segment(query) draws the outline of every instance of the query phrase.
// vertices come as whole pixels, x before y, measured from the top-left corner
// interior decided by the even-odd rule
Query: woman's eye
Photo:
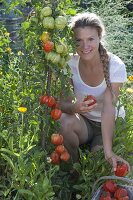
[[[93,38],[89,38],[89,41],[93,41],[95,39]]]

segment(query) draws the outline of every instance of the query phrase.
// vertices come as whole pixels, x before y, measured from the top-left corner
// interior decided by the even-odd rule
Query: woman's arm
[[[91,106],[89,106],[87,105],[93,102],[93,100],[88,100],[84,102],[82,101],[77,101],[75,96],[74,93],[74,88],[73,91],[72,95],[68,96],[65,95],[63,90],[61,93],[60,98],[60,105],[62,112],[69,114],[73,114],[72,115],[76,113],[83,114],[87,112],[89,112],[94,109],[97,105],[96,103]],[[71,79],[70,82],[70,83],[73,88],[73,83]]]
[[[115,125],[115,107],[113,103],[116,103],[117,102],[120,91],[121,86],[122,88],[122,83],[113,83],[112,85],[112,89],[115,95],[115,102],[114,101],[111,93],[109,89],[110,88],[107,88],[105,93],[103,106],[102,115],[102,132],[103,142],[104,148],[105,158],[110,161],[110,162],[113,166],[114,170],[115,171],[117,163],[117,160],[120,160],[125,162],[129,165],[128,163],[118,156],[117,156],[113,153],[112,146],[113,137]]]

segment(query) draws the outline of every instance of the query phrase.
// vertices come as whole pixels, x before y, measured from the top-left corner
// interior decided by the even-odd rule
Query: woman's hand
[[[115,154],[112,152],[111,155],[107,156],[106,154],[105,159],[112,165],[114,173],[116,170],[118,160],[119,161],[124,163],[127,164],[129,173],[130,171],[130,166],[128,162],[119,156]]]
[[[93,100],[88,100],[83,102],[79,102],[77,101],[74,105],[75,114],[76,113],[83,114],[87,112],[91,112],[97,105],[97,103],[94,104],[90,106],[87,105],[93,102]]]

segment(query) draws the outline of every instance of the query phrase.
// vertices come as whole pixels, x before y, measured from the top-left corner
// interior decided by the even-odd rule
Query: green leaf
[[[27,29],[30,27],[30,22],[26,21],[21,24],[22,28],[26,30]]]
[[[11,159],[6,155],[2,153],[1,154],[1,155],[8,163],[12,168],[13,170],[15,168],[13,163]]]
[[[30,196],[35,197],[35,194],[29,190],[21,189],[19,189],[18,192],[23,195],[24,194],[26,194]]]
[[[10,149],[2,148],[1,147],[0,151],[5,152],[12,156],[16,156],[19,157],[20,155],[19,154],[9,150]]]

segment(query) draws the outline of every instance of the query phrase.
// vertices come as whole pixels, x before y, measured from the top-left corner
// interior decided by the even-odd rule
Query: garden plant
[[[80,164],[75,164],[74,168],[79,172],[80,176],[79,180],[75,182],[69,180],[69,172],[60,170],[60,162],[66,167],[66,162],[69,169],[70,155],[61,156],[59,160],[63,160],[59,162],[52,162],[52,152],[59,152],[64,151],[63,140],[57,144],[62,146],[57,150],[55,144],[51,138],[54,134],[59,134],[60,124],[59,119],[62,113],[60,107],[59,97],[62,88],[66,97],[70,94],[74,95],[69,82],[70,72],[67,63],[70,54],[75,52],[73,45],[71,32],[68,25],[70,20],[70,17],[81,11],[95,12],[102,17],[107,28],[106,35],[108,43],[104,42],[108,50],[118,55],[126,63],[128,79],[121,91],[120,100],[120,106],[125,105],[126,115],[125,119],[116,119],[116,128],[114,136],[114,152],[126,158],[133,168],[133,74],[132,63],[133,59],[132,44],[133,35],[132,24],[132,14],[128,12],[125,1],[119,0],[113,0],[109,1],[103,0],[82,1],[60,0],[31,0],[29,5],[32,10],[24,16],[23,10],[27,4],[27,0],[13,0],[8,2],[3,0],[0,3],[3,4],[3,12],[9,13],[13,10],[16,16],[22,16],[23,20],[20,29],[18,33],[22,40],[21,45],[17,49],[12,49],[10,34],[1,21],[0,24],[0,119],[0,200],[71,200],[73,199],[90,200],[93,184],[99,178],[106,175],[113,175],[111,168],[104,158],[104,154],[102,150],[95,153],[89,152],[89,149],[80,149]],[[133,172],[131,167],[131,172],[125,175],[130,179],[133,179]]]

